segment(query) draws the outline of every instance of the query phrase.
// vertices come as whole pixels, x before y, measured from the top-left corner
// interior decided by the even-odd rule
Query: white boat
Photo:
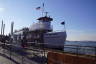
[[[66,40],[66,35],[67,37],[66,33],[66,29],[65,31],[57,32],[53,32],[53,28],[51,24],[51,21],[53,21],[53,17],[52,19],[49,15],[48,17],[46,12],[46,15],[37,19],[38,21],[38,22],[33,24],[28,28],[24,28],[20,30],[14,32],[14,39],[15,43],[18,42],[16,43],[21,42],[21,45],[25,43],[26,41],[26,43],[30,42],[34,43],[33,42],[36,44],[38,44],[39,43],[44,45],[45,47],[50,48],[59,49],[63,50],[64,48],[64,43]],[[64,25],[65,25],[64,21],[63,24]]]

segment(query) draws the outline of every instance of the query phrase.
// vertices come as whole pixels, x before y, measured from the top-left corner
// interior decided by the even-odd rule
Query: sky
[[[10,32],[11,22],[14,21],[14,30],[16,30],[20,29],[24,27],[29,27],[34,23],[39,22],[36,19],[41,16],[42,16],[41,13],[43,11],[39,10],[36,10],[36,7],[41,6],[42,6],[43,1],[45,4],[45,11],[47,11],[49,16],[53,18],[52,24],[54,29],[54,31],[59,31],[57,30],[61,31],[64,30],[64,25],[63,27],[60,23],[64,21],[65,21],[66,30],[67,34],[67,40],[76,41],[86,41],[84,40],[91,41],[96,41],[96,0],[0,0],[0,28],[1,26],[1,21],[3,20],[6,25],[5,28],[5,34],[11,33]]]

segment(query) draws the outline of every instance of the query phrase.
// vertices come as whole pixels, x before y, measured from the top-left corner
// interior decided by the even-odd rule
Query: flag
[[[60,23],[63,25],[66,23],[64,21]]]
[[[36,10],[40,10],[41,8],[42,7],[37,7]]]

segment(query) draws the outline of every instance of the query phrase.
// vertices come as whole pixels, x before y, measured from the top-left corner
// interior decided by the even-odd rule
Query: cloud
[[[5,10],[5,8],[0,8],[0,12],[6,11]]]

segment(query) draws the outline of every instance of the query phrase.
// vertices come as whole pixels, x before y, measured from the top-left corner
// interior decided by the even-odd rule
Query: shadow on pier
[[[16,64],[21,64],[19,63],[13,59],[4,54],[0,53],[0,56],[4,57],[9,60]]]

